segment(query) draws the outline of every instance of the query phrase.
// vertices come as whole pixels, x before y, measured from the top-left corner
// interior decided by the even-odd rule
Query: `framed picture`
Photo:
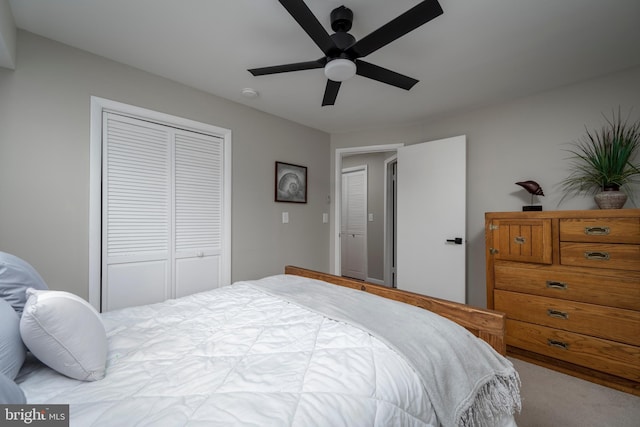
[[[307,203],[307,167],[276,161],[275,166],[275,202]]]

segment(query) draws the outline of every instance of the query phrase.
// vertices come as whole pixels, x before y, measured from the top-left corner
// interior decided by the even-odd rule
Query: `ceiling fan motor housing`
[[[337,32],[347,32],[351,29],[352,25],[353,17],[353,12],[349,9],[344,6],[340,6],[332,11],[330,14],[331,26],[332,29]]]
[[[356,38],[347,32],[352,28],[353,12],[344,6],[340,6],[332,11],[330,15],[331,22],[331,26],[335,33],[330,35],[331,38],[338,49],[330,52],[328,56],[332,59],[338,58],[353,59],[343,52],[356,42]]]
[[[329,52],[329,57],[338,57],[343,58],[354,59],[347,55],[344,51],[354,44],[356,40],[351,34],[344,32],[337,32],[329,36],[333,41],[338,49],[334,51]]]

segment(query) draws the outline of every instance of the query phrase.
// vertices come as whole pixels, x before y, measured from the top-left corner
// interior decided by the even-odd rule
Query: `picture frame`
[[[300,203],[307,203],[307,167],[283,162],[275,161],[275,202]]]

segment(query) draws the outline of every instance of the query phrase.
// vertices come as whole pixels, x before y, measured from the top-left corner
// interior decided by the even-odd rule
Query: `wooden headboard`
[[[330,283],[371,293],[379,296],[413,305],[431,311],[457,323],[464,327],[476,336],[485,341],[501,355],[506,355],[505,332],[505,314],[496,311],[478,308],[463,304],[426,296],[419,294],[369,283],[365,282],[293,266],[285,266],[285,273],[324,281]]]

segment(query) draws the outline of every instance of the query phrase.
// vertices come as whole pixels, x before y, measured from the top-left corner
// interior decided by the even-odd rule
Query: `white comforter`
[[[106,378],[95,382],[82,382],[67,378],[36,362],[26,365],[17,380],[31,404],[52,403],[70,404],[72,426],[399,426],[440,426],[439,421],[427,396],[423,382],[406,361],[382,341],[358,328],[331,319],[267,293],[250,284],[239,284],[162,303],[105,313],[103,318],[109,339],[109,351]],[[514,421],[509,417],[495,423],[507,425]]]

